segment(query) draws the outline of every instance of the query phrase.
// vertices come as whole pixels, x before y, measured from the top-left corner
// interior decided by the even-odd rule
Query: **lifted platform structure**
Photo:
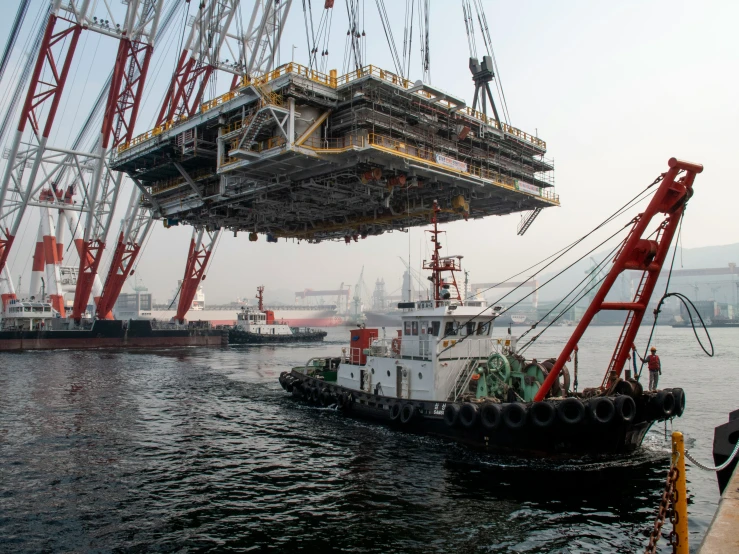
[[[314,243],[324,240],[351,240],[429,223],[435,200],[440,205],[439,222],[534,210],[560,205],[553,191],[552,163],[545,159],[546,142],[467,107],[464,101],[418,81],[414,83],[372,65],[341,76],[320,73],[291,62],[254,79],[244,78],[232,91],[201,105],[199,112],[187,118],[171,120],[119,147],[111,166],[130,175],[142,192],[143,202],[168,224],[186,223],[201,228],[249,232],[251,241],[263,233],[273,243],[279,238],[294,238]]]

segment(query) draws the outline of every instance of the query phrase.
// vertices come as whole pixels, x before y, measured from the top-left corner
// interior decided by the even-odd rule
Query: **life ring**
[[[560,420],[567,425],[571,426],[580,425],[585,419],[585,408],[582,402],[576,398],[571,397],[565,399],[558,403],[557,410],[557,414]]]
[[[392,339],[391,344],[391,351],[396,355],[400,355],[401,345],[401,338],[396,337]]]
[[[407,403],[403,405],[401,412],[400,418],[401,424],[407,424],[414,419],[417,414],[417,410],[415,406],[411,403]]]
[[[479,413],[479,409],[477,405],[472,403],[466,403],[462,405],[459,414],[459,421],[463,427],[469,429],[473,428],[477,425]]]
[[[556,416],[556,410],[552,404],[548,402],[536,402],[528,409],[529,416],[532,423],[536,428],[545,429],[551,427],[555,420]]]
[[[587,411],[590,421],[596,424],[605,425],[612,423],[616,415],[616,409],[613,400],[609,397],[594,397],[589,400],[587,404]]]
[[[684,411],[686,404],[686,398],[684,390],[681,388],[672,388],[671,391],[675,400],[675,407],[673,413],[674,416],[681,417]]]
[[[651,398],[649,403],[653,414],[659,419],[670,418],[673,414],[676,405],[674,396],[670,390],[663,390],[658,392]]]
[[[486,402],[480,411],[480,419],[483,427],[489,431],[494,431],[500,426],[501,420],[501,410],[500,405],[492,402]]]
[[[460,411],[458,406],[454,404],[447,404],[444,411],[444,420],[448,427],[455,427],[459,420],[459,413]]]
[[[398,421],[401,415],[402,407],[400,402],[397,402],[392,405],[390,409],[390,420],[394,422]]]
[[[502,419],[508,429],[515,430],[519,430],[525,426],[527,417],[527,410],[525,405],[520,403],[510,403],[503,405],[502,414]]]

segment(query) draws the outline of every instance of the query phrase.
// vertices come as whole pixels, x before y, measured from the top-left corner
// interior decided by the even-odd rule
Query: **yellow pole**
[[[674,530],[678,538],[679,542],[676,549],[677,554],[689,554],[688,522],[687,495],[685,467],[685,459],[684,438],[682,433],[677,431],[672,433],[672,461],[678,472],[677,479],[675,484],[676,500],[674,507],[677,517],[677,521]]]

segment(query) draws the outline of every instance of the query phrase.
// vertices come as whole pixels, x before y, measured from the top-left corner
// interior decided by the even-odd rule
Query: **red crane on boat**
[[[671,158],[668,163],[670,169],[662,175],[662,180],[645,211],[636,217],[632,227],[613,263],[611,270],[604,280],[590,305],[534,398],[535,402],[543,400],[556,380],[564,364],[571,355],[596,314],[602,310],[626,310],[628,314],[600,388],[606,389],[618,380],[630,355],[630,350],[646,311],[674,236],[677,230],[687,202],[693,194],[692,186],[696,175],[704,170],[702,165]],[[639,283],[631,302],[605,302],[606,297],[619,276],[624,270],[641,272]],[[666,214],[658,227],[654,238],[643,238],[648,227],[657,214]]]

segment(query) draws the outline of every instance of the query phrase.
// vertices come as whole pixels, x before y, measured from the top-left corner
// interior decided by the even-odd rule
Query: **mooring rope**
[[[685,451],[685,457],[689,460],[696,466],[706,471],[721,471],[727,467],[733,460],[736,456],[739,451],[739,440],[737,442],[732,453],[726,461],[722,464],[718,466],[714,467],[707,466],[699,462],[691,456],[688,450]]]

